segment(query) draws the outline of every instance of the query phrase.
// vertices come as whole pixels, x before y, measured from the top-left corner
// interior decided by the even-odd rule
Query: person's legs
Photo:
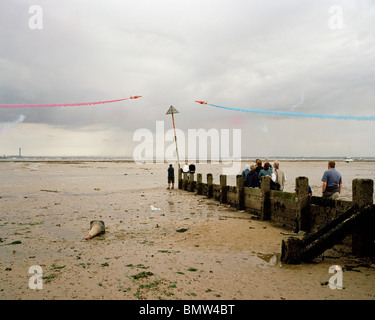
[[[167,189],[170,189],[171,178],[168,176],[168,185]]]

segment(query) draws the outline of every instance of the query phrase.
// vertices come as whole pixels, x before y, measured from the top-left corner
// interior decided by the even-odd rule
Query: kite
[[[135,95],[137,96],[132,96],[129,98],[120,99],[116,100],[105,101],[93,102],[80,103],[62,104],[0,104],[0,108],[9,108],[22,107],[20,108],[27,107],[52,107],[63,106],[61,107],[74,106],[92,105],[101,104],[112,103],[126,100],[131,99],[136,99],[141,97],[143,96]]]
[[[260,114],[264,114],[280,116],[288,116],[297,117],[310,118],[331,119],[352,120],[371,121],[375,121],[375,116],[365,116],[343,115],[337,115],[321,114],[305,113],[287,112],[281,111],[259,110],[247,109],[228,107],[221,106],[208,103],[206,101],[196,100],[197,103],[204,104],[218,108],[235,111],[246,112]]]

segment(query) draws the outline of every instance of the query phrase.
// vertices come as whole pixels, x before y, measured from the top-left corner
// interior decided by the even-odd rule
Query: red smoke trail
[[[61,107],[74,106],[93,105],[111,103],[118,102],[130,99],[136,99],[141,97],[143,96],[132,96],[129,98],[127,98],[115,100],[106,101],[92,102],[79,103],[65,104],[0,104],[1,109],[2,108],[13,108],[18,107],[22,108],[27,107],[54,107],[63,106]]]

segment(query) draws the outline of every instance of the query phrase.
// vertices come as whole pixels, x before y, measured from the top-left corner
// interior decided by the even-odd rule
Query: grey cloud
[[[174,1],[170,0],[150,1],[38,1],[43,10],[44,30],[31,30],[27,27],[28,9],[34,2],[5,0],[0,3],[0,103],[69,103],[117,99],[136,94],[143,95],[142,99],[106,105],[60,108],[0,109],[1,122],[11,122],[21,113],[25,115],[25,123],[42,123],[69,129],[84,127],[120,128],[130,132],[142,127],[154,129],[156,119],[170,121],[164,114],[171,104],[181,111],[176,120],[181,129],[220,126],[229,127],[235,118],[241,117],[243,125],[250,125],[257,120],[270,128],[279,126],[274,120],[285,118],[240,114],[197,104],[193,101],[202,99],[218,105],[242,108],[288,111],[299,102],[303,93],[305,98],[295,111],[317,113],[373,115],[375,71],[374,4],[370,1],[336,1],[343,8],[344,26],[342,30],[329,29],[329,7],[333,4],[321,0],[312,2],[292,1],[256,1],[232,0]]]

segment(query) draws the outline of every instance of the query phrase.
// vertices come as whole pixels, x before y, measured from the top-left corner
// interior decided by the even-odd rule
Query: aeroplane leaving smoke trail
[[[64,104],[0,104],[1,109],[2,108],[6,108],[25,107],[56,107],[60,106],[61,107],[74,106],[93,105],[111,103],[122,101],[130,99],[136,99],[141,97],[143,96],[135,95],[137,96],[132,96],[128,98],[107,101],[91,102],[78,103]]]
[[[228,107],[221,106],[207,103],[207,101],[196,100],[197,103],[209,105],[214,107],[229,110],[242,112],[246,112],[258,114],[263,114],[279,116],[286,116],[297,117],[308,118],[331,119],[350,120],[369,121],[375,121],[375,116],[365,116],[343,115],[335,115],[323,114],[303,113],[289,112],[279,111],[261,110],[247,109]]]

